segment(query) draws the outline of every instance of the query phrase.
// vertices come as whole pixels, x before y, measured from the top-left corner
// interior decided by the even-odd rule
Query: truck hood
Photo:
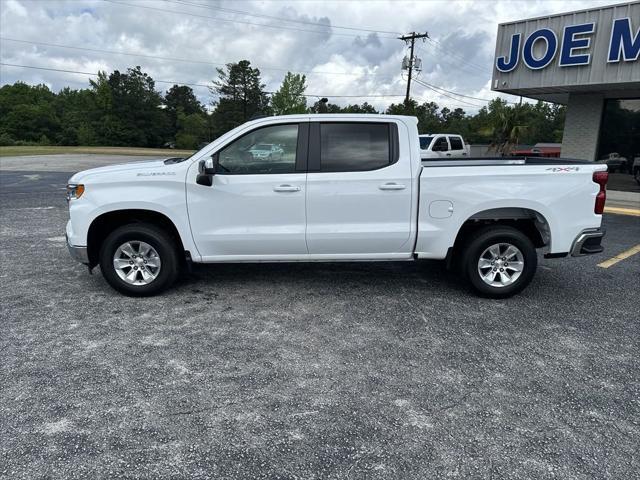
[[[132,172],[139,171],[140,173],[157,171],[157,169],[168,168],[163,159],[161,160],[143,161],[120,164],[94,168],[82,171],[75,174],[69,179],[69,183],[82,183],[97,176],[109,175],[122,172]]]

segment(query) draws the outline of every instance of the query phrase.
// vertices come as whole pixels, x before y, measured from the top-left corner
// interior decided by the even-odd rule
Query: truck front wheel
[[[147,296],[156,294],[170,286],[176,280],[179,264],[176,246],[169,235],[154,225],[144,224],[129,224],[118,228],[109,234],[103,243],[100,252],[100,266],[103,276],[112,287],[123,294],[133,296]]]
[[[513,295],[521,291],[531,282],[537,267],[537,256],[535,248],[531,240],[524,234],[515,228],[504,226],[498,227],[488,227],[478,231],[466,246],[463,262],[464,271],[471,284],[480,293],[491,298],[505,298]]]

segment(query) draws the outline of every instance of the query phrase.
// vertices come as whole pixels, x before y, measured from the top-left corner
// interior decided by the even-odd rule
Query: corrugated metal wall
[[[633,35],[640,26],[640,1],[585,11],[580,11],[499,25],[496,49],[496,58],[509,55],[512,34],[522,33],[520,50],[529,34],[541,28],[548,28],[554,31],[558,39],[558,51],[550,65],[540,70],[530,70],[521,59],[515,70],[505,73],[496,70],[494,58],[492,87],[496,90],[512,92],[522,89],[549,89],[555,87],[564,87],[635,82],[640,82],[640,60],[627,62],[607,63],[607,59],[613,20],[630,16]],[[587,50],[576,50],[576,54],[591,52],[590,65],[562,67],[558,66],[564,26],[595,21],[595,31],[591,36],[591,47]],[[535,46],[542,50],[545,42],[537,42]],[[536,56],[541,56],[542,52],[535,51]]]

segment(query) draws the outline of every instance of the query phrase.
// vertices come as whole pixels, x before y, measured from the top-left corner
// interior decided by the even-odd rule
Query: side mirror
[[[207,186],[213,186],[213,177],[216,173],[217,165],[217,158],[218,160],[217,154],[203,160],[201,160],[199,164],[199,172],[196,178],[196,183],[200,185]]]
[[[217,154],[216,154],[204,160],[203,163],[202,173],[206,175],[214,175],[216,174],[217,166],[217,158],[218,160]]]

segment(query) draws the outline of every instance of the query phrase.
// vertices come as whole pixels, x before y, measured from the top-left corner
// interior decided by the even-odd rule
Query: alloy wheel
[[[513,245],[508,243],[498,243],[490,246],[483,251],[479,258],[477,270],[483,282],[493,287],[505,287],[511,285],[516,282],[523,272],[524,266],[524,257],[520,249]]]
[[[127,241],[118,247],[115,252],[113,258],[113,262],[114,268],[118,276],[125,282],[132,285],[146,285],[154,281],[157,277],[161,268],[161,259],[157,252],[152,246],[145,242],[141,241]]]

